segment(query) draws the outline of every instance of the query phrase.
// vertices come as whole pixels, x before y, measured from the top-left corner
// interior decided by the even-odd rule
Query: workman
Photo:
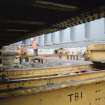
[[[34,51],[34,55],[38,56],[38,45],[35,39],[32,41],[32,47]]]
[[[22,62],[22,56],[21,52],[22,54],[21,47],[17,47],[16,52],[16,59],[20,59],[19,60],[20,65]]]

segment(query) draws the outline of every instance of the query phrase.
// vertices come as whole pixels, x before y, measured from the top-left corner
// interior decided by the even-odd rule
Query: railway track
[[[5,79],[9,80],[14,79],[25,78],[36,77],[51,76],[70,73],[73,74],[71,73],[76,73],[84,71],[88,71],[92,69],[91,65],[79,65],[77,66],[68,66],[58,67],[54,67],[50,68],[52,67],[41,68],[37,68],[23,69],[18,69],[8,70],[0,71],[0,78],[2,79],[4,79],[7,80]]]
[[[72,67],[52,68],[35,69],[19,70],[11,70],[1,71],[0,74],[1,77],[0,82],[0,98],[12,96],[31,94],[40,92],[45,91],[54,90],[67,87],[81,85],[86,84],[90,84],[96,82],[105,81],[105,71],[103,70],[104,71],[97,70],[92,68],[91,65],[81,65]]]

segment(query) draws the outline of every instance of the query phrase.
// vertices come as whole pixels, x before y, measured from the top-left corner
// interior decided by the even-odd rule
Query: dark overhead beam
[[[30,31],[28,30],[16,29],[7,29],[4,31],[11,32],[24,32],[25,33]]]
[[[49,3],[49,1],[38,0],[34,1],[34,4],[32,5],[37,6],[43,8],[51,9],[55,10],[66,11],[70,11],[77,10],[79,8],[77,6],[71,5],[62,4],[53,2],[50,1]]]
[[[38,21],[32,21],[20,20],[4,20],[0,19],[0,23],[6,23],[17,24],[21,24],[34,25],[45,25],[47,23]]]

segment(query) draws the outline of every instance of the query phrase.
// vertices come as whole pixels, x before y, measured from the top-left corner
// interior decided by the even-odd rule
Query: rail
[[[72,86],[76,86],[85,84],[89,84],[102,81],[105,81],[105,70],[101,71],[93,69],[88,65],[82,65],[80,66],[72,67],[54,68],[35,69],[33,70],[13,70],[1,72],[2,76],[4,72],[5,75],[8,75],[8,78],[2,79],[0,81],[0,98],[12,96],[22,95],[26,95],[40,92],[45,91],[53,90],[63,88]]]

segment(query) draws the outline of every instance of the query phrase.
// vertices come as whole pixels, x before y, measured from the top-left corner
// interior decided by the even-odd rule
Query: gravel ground
[[[70,66],[74,66],[83,65],[92,64],[92,63],[88,61],[78,60],[73,60],[75,61],[71,60],[73,61],[69,60],[70,61],[57,59],[56,60],[54,59],[51,60],[50,58],[49,61],[48,59],[46,63],[46,60],[43,64],[38,62],[34,63],[30,62],[32,63],[25,63],[27,62],[20,64],[22,65],[15,65],[9,66],[5,66],[1,69],[23,69],[27,68],[25,69],[32,68],[42,68],[55,67],[63,67],[67,66],[65,67]]]

